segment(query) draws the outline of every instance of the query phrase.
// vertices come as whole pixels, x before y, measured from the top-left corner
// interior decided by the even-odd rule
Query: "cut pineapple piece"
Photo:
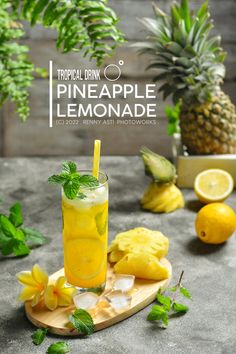
[[[118,250],[124,252],[125,254],[131,252],[136,253],[140,253],[145,252],[153,255],[159,258],[163,257],[168,253],[169,242],[168,238],[164,236],[161,232],[155,231],[140,227],[124,232],[117,234],[115,241],[113,246],[116,242]]]
[[[118,246],[117,248],[117,243],[115,239],[114,239],[108,247],[108,253],[112,252],[113,250],[117,250]]]
[[[140,278],[160,281],[166,279],[170,276],[168,269],[164,267],[160,261],[154,256],[145,252],[140,253],[129,253],[124,256],[119,262],[115,264],[114,269],[116,273],[123,274],[129,274],[133,275],[138,278]]]
[[[114,250],[110,252],[109,256],[109,260],[111,263],[115,263],[119,261],[122,257],[123,259],[124,253],[124,252],[117,250],[119,249],[114,249]]]

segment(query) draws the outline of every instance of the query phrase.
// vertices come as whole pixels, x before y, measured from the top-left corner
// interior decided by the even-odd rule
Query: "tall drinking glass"
[[[64,268],[68,283],[81,289],[101,293],[105,288],[107,264],[108,221],[108,179],[105,173],[100,172],[98,178],[99,182],[99,186],[91,188],[85,187],[80,191],[86,196],[83,200],[80,195],[75,199],[71,200],[67,198],[62,190],[63,233],[64,255]],[[91,175],[92,171],[85,170],[77,172],[81,175]]]

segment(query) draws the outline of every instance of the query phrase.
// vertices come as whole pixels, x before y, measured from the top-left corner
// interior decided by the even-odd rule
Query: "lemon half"
[[[201,202],[206,203],[219,202],[223,201],[232,193],[234,186],[234,182],[232,176],[227,172],[223,170],[219,169],[210,169],[202,172],[198,174],[195,180],[194,185],[194,190],[197,196]]]

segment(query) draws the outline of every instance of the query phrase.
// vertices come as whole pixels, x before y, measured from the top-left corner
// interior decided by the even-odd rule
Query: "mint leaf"
[[[40,232],[32,228],[25,227],[27,228],[22,228],[23,233],[24,231],[25,236],[25,240],[28,246],[31,248],[43,245],[44,244],[47,242],[47,238]]]
[[[40,345],[44,340],[48,330],[47,328],[41,328],[37,329],[32,335],[31,338],[33,339],[33,343],[36,345]]]
[[[65,354],[70,352],[69,345],[67,343],[63,342],[57,342],[49,346],[46,353],[49,354]]]
[[[18,227],[22,225],[23,223],[23,219],[21,203],[17,202],[10,208],[10,212],[9,219],[15,227]]]
[[[168,319],[169,319],[168,315],[166,311],[163,307],[158,305],[154,305],[152,308],[151,312],[148,314],[147,319],[149,321],[158,321],[158,320],[162,321],[165,326],[169,325],[168,324]]]
[[[14,237],[15,240],[24,241],[25,241],[25,235],[23,231],[19,229],[18,231],[17,229]]]
[[[80,186],[79,179],[73,178],[75,179],[69,180],[65,183],[63,187],[64,191],[65,194],[68,199],[75,199],[77,196],[79,192]]]
[[[69,319],[73,326],[73,327],[77,329],[77,331],[85,335],[89,335],[93,333],[95,328],[94,325],[93,320],[90,314],[86,311],[82,309],[78,309],[74,311],[74,313],[69,316]]]
[[[25,256],[29,254],[30,252],[30,248],[22,241],[14,240],[13,251],[14,255],[17,256]]]
[[[64,174],[59,174],[61,175],[53,175],[48,178],[48,183],[53,184],[61,184],[63,185],[68,179],[68,175]]]
[[[192,299],[192,297],[190,293],[185,287],[181,286],[180,289],[181,294],[185,297],[189,299]]]
[[[1,226],[0,228],[0,249],[2,249],[7,243],[8,241],[9,243],[10,237],[7,237],[3,232],[1,229]]]
[[[157,295],[157,297],[156,298],[159,303],[162,304],[165,310],[170,311],[171,307],[171,299],[169,297],[165,296],[158,292]]]
[[[177,288],[176,285],[175,287],[171,287],[170,290],[170,291],[175,292],[176,292]]]
[[[75,163],[72,161],[67,161],[63,163],[62,166],[62,171],[68,174],[72,174],[77,172],[77,168],[76,163]]]
[[[1,215],[0,218],[0,225],[2,230],[6,236],[10,237],[14,237],[16,232],[16,228],[15,227],[7,217],[3,215]]]
[[[189,309],[188,307],[182,304],[175,302],[174,302],[172,306],[173,310],[178,313],[182,313],[182,314],[186,313]]]
[[[81,176],[79,180],[80,184],[84,187],[90,187],[90,188],[99,186],[99,182],[98,179],[91,175],[84,175],[82,176]]]
[[[2,247],[1,250],[3,256],[7,256],[13,253],[13,249],[16,242],[13,238],[11,239],[10,239],[6,242],[5,243]]]

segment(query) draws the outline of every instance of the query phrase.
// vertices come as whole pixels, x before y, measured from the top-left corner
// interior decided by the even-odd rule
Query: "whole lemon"
[[[213,244],[219,244],[224,242],[233,234],[236,229],[236,215],[233,209],[227,205],[223,203],[212,203],[203,207],[198,213],[195,222],[195,228],[198,236],[203,242]]]

